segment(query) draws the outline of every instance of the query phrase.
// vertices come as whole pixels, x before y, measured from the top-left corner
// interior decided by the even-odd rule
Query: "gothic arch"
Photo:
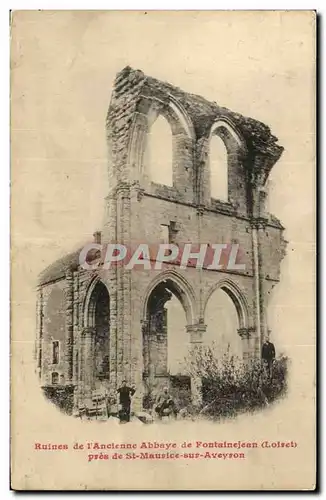
[[[147,317],[147,306],[151,295],[155,288],[161,283],[167,282],[167,286],[170,286],[171,290],[180,301],[186,314],[187,324],[192,324],[196,323],[197,317],[197,302],[194,290],[185,278],[174,270],[168,270],[161,273],[152,280],[146,291],[144,298],[142,312],[142,321],[146,323]]]
[[[172,136],[177,137],[193,144],[195,137],[195,131],[191,120],[184,108],[176,99],[169,95],[169,102],[164,102],[155,97],[145,97],[138,103],[131,128],[128,150],[128,163],[134,169],[136,180],[138,180],[138,175],[143,172],[144,156],[146,148],[148,132],[156,120],[160,115],[165,118],[171,128]],[[172,156],[175,156],[174,152],[175,144],[173,144]]]
[[[181,123],[183,124],[185,132],[187,133],[188,137],[194,140],[195,138],[195,133],[193,124],[188,114],[185,109],[180,102],[178,102],[175,98],[170,95],[169,96],[169,106],[170,108],[175,114],[178,118]]]
[[[158,116],[161,115],[167,120],[171,127],[172,133],[174,135],[182,134],[186,135],[189,139],[194,140],[195,138],[195,131],[191,120],[188,114],[184,108],[176,99],[169,95],[169,102],[164,102],[154,97],[149,98],[150,103],[146,113],[148,122],[148,126],[151,126]]]
[[[205,319],[205,314],[208,302],[210,298],[215,291],[219,289],[223,290],[231,299],[234,304],[237,311],[239,322],[239,328],[248,328],[249,324],[249,320],[248,305],[245,297],[242,291],[237,284],[236,284],[231,280],[227,278],[221,280],[212,286],[208,292],[205,299],[204,304],[204,309],[203,314]]]
[[[210,185],[210,194],[212,198],[227,202],[229,199],[229,178],[228,151],[224,141],[218,134],[213,134],[210,139],[209,152],[209,163]]]
[[[87,328],[88,327],[95,327],[95,312],[96,300],[94,300],[94,293],[99,285],[100,286],[105,288],[109,298],[110,294],[108,289],[104,282],[100,278],[99,276],[96,276],[91,279],[86,291],[85,296],[83,302],[83,326]]]
[[[247,150],[245,142],[237,128],[229,119],[225,118],[221,118],[214,122],[210,130],[208,138],[210,143],[210,141],[213,135],[218,135],[222,138],[229,153],[233,151],[237,146],[241,153],[245,154]]]
[[[145,147],[145,154],[144,159],[146,172],[152,182],[165,185],[172,187],[173,185],[173,136],[171,126],[169,122],[164,115],[160,113],[158,115],[148,131]]]
[[[246,142],[237,128],[228,117],[221,117],[214,122],[206,133],[196,142],[196,153],[198,161],[198,165],[196,175],[196,189],[199,201],[203,203],[208,202],[212,198],[210,190],[205,187],[210,185],[211,166],[210,163],[210,152],[211,140],[215,134],[223,141],[227,154],[227,171],[228,197],[232,195],[232,188],[230,191],[229,180],[230,171],[238,168],[242,160],[246,158],[248,152]]]

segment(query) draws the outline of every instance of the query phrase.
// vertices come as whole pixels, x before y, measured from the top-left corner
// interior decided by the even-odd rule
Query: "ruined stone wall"
[[[66,311],[65,280],[60,281],[44,286],[42,292],[42,299],[43,303],[42,308],[43,319],[42,330],[42,338],[41,347],[42,351],[41,370],[41,379],[42,385],[52,384],[51,376],[54,372],[58,373],[59,381],[67,381],[66,358]],[[52,346],[53,341],[59,341],[59,364],[53,364]]]
[[[244,311],[238,334],[242,337],[244,357],[259,355],[261,341],[266,332],[266,309],[271,290],[280,278],[280,263],[284,255],[285,243],[282,224],[265,211],[265,185],[271,169],[283,151],[267,126],[255,120],[240,115],[196,95],[189,94],[169,84],[147,76],[140,71],[127,67],[118,74],[115,80],[106,125],[109,152],[108,163],[109,191],[106,200],[106,212],[102,235],[102,243],[117,242],[133,249],[139,243],[158,244],[160,240],[160,225],[174,225],[174,243],[237,243],[240,247],[246,269],[238,271],[180,270],[178,266],[169,265],[165,273],[152,270],[127,270],[124,265],[107,270],[101,268],[92,272],[79,269],[77,252],[54,264],[43,277],[39,311],[39,335],[44,345],[41,362],[42,382],[50,385],[51,364],[49,346],[52,338],[60,337],[60,363],[57,367],[67,382],[76,385],[78,395],[84,387],[91,388],[93,379],[85,361],[93,356],[92,345],[93,325],[90,319],[89,307],[92,291],[99,280],[106,286],[110,297],[110,375],[108,387],[114,391],[124,378],[138,387],[135,400],[140,407],[143,393],[144,349],[143,335],[148,325],[146,306],[151,289],[161,279],[172,280],[184,296],[189,338],[192,345],[200,344],[205,327],[205,307],[213,291],[219,287],[227,287],[238,308]],[[164,116],[172,129],[173,187],[152,182],[145,154],[151,125],[159,115]],[[228,154],[228,202],[212,199],[210,185],[210,139],[215,133],[223,140]],[[166,339],[161,332],[153,341],[157,342],[154,363],[159,371],[166,363]]]
[[[135,247],[137,243],[160,243],[160,225],[170,225],[172,221],[177,229],[175,243],[238,243],[245,259],[245,270],[237,272],[198,271],[194,269],[181,270],[169,265],[187,282],[194,292],[196,317],[191,319],[190,331],[199,331],[196,325],[204,325],[207,297],[225,278],[237,287],[246,301],[248,322],[240,328],[246,354],[259,353],[260,339],[265,323],[264,313],[265,307],[264,296],[279,279],[279,268],[283,250],[282,225],[265,213],[262,201],[263,189],[270,170],[282,152],[282,148],[276,144],[277,140],[264,124],[230,111],[200,97],[188,94],[175,87],[146,76],[141,72],[126,68],[117,77],[108,114],[107,130],[112,157],[109,175],[113,175],[112,189],[117,194],[110,194],[111,212],[116,214],[116,240]],[[157,271],[127,271],[122,269],[117,272],[118,302],[118,318],[117,341],[124,344],[122,372],[128,371],[135,382],[141,383],[141,373],[143,369],[143,342],[142,335],[143,309],[147,291]],[[151,123],[161,114],[170,124],[173,137],[173,187],[152,183],[147,169],[145,152]],[[211,198],[210,189],[210,138],[214,132],[224,141],[228,154],[229,201],[224,203]],[[120,319],[119,303],[130,310],[129,318]]]

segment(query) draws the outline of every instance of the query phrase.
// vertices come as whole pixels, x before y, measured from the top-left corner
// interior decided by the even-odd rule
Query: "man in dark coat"
[[[274,344],[269,341],[269,339],[266,339],[262,346],[262,359],[267,368],[268,373],[270,380],[272,379],[273,371],[273,365],[275,358],[276,353],[275,352],[275,348]]]
[[[120,387],[117,391],[119,395],[119,401],[121,408],[119,412],[120,423],[121,422],[129,422],[130,420],[130,416],[131,398],[134,394],[136,390],[134,387],[131,387],[127,386],[127,381],[123,379],[121,387]]]

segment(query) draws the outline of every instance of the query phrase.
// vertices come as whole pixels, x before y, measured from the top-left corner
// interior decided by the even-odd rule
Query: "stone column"
[[[72,355],[73,359],[72,372],[72,381],[75,387],[78,385],[78,376],[79,354],[79,339],[77,339],[78,332],[79,328],[79,312],[80,314],[79,307],[79,275],[77,272],[74,277],[73,288],[73,351]]]
[[[190,335],[190,357],[191,363],[195,363],[196,355],[201,349],[203,344],[203,336],[206,330],[206,326],[202,323],[195,324],[186,326],[187,331]],[[191,377],[191,387],[192,401],[194,405],[200,405],[202,400],[202,391],[201,393],[202,384],[201,377],[192,372]]]
[[[265,238],[266,220],[261,218],[257,224],[258,253],[259,265],[260,296],[260,316],[261,324],[260,347],[266,339],[268,335],[267,319],[266,302],[265,297],[266,293],[265,288],[265,271],[264,252],[263,243]]]
[[[254,271],[256,303],[256,321],[260,347],[268,335],[267,330],[268,331],[266,314],[265,295],[266,295],[265,288],[265,282],[264,269],[265,265],[264,258],[264,238],[265,234],[266,220],[262,218],[257,218],[252,221],[253,248],[254,256]]]
[[[149,321],[147,320],[142,320],[141,322],[142,342],[143,350],[142,348],[143,364],[143,377],[148,377],[149,373],[149,361],[150,363],[149,354]]]
[[[116,267],[117,277],[117,372],[117,384],[119,385],[124,378],[129,379],[131,376],[131,318],[132,311],[131,294],[131,271],[126,269],[125,265],[121,264]],[[126,183],[120,183],[117,187],[117,239],[119,243],[130,247],[130,186]]]
[[[138,346],[139,351],[137,360],[133,360],[131,366],[132,374],[130,382],[134,384],[136,389],[136,392],[132,399],[132,411],[137,412],[143,409],[144,385],[143,378],[142,363],[142,359],[141,346],[139,341],[139,348]],[[138,325],[137,332],[133,329],[133,333],[137,333],[139,337],[142,335],[141,330],[141,325]],[[131,347],[135,348],[135,344]]]
[[[108,280],[110,284],[110,327],[109,331],[110,341],[109,351],[110,361],[110,389],[114,392],[117,387],[117,374],[118,370],[117,361],[117,275],[117,271],[115,267],[108,271]]]
[[[81,333],[81,358],[80,360],[81,382],[83,397],[90,397],[93,388],[94,376],[94,346],[95,334],[96,332],[94,327],[84,327]]]
[[[259,350],[260,352],[261,346],[268,334],[267,327],[265,304],[264,247],[264,234],[267,221],[268,222],[266,210],[266,183],[271,169],[277,160],[279,156],[275,156],[268,154],[257,153],[254,158],[251,175],[252,203],[252,231],[253,241],[254,263],[254,271],[256,294],[256,321],[260,343]]]
[[[43,292],[41,286],[38,291],[37,304],[37,338],[35,348],[35,356],[37,365],[37,372],[40,382],[42,377],[42,357],[43,351],[42,353],[43,345],[42,347],[43,339]]]
[[[132,181],[139,181],[143,185],[149,186],[151,180],[145,164],[144,154],[146,147],[148,128],[148,117],[142,113],[134,112],[133,117],[133,122],[130,137],[129,149],[128,152],[127,167],[129,174],[128,178]]]
[[[245,327],[238,329],[238,331],[243,343],[243,362],[248,363],[252,360],[257,356],[257,332],[256,328],[252,327],[245,328]]]

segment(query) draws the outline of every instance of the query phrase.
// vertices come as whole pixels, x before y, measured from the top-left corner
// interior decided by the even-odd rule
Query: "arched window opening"
[[[57,385],[59,382],[59,374],[57,372],[53,372],[51,376],[51,381],[52,385]]]
[[[169,186],[173,186],[173,148],[172,131],[170,126],[166,119],[160,114],[150,128],[148,133],[145,159],[147,166],[150,179],[153,182]]]
[[[217,134],[212,136],[210,143],[210,175],[211,193],[211,197],[223,201],[228,201],[228,153],[225,145],[223,141]]]
[[[184,111],[182,112],[176,104],[171,100],[170,99],[169,107],[173,110],[177,117],[184,131],[185,131],[189,138],[192,138],[194,135],[192,127],[185,117]]]
[[[143,332],[144,380],[146,390],[143,405],[147,408],[151,407],[158,393],[167,385],[172,395],[183,405],[190,401],[190,380],[187,370],[187,359],[189,354],[190,340],[186,327],[187,323],[186,314],[182,301],[181,292],[172,280],[167,279],[156,286],[149,297],[147,307],[147,318],[146,327]]]
[[[219,359],[225,355],[229,357],[233,356],[237,359],[242,359],[243,355],[242,340],[238,333],[239,325],[239,319],[237,310],[233,301],[229,295],[222,289],[217,289],[210,297],[206,307],[205,320],[207,327],[204,337],[204,344],[212,348],[215,355]]]

